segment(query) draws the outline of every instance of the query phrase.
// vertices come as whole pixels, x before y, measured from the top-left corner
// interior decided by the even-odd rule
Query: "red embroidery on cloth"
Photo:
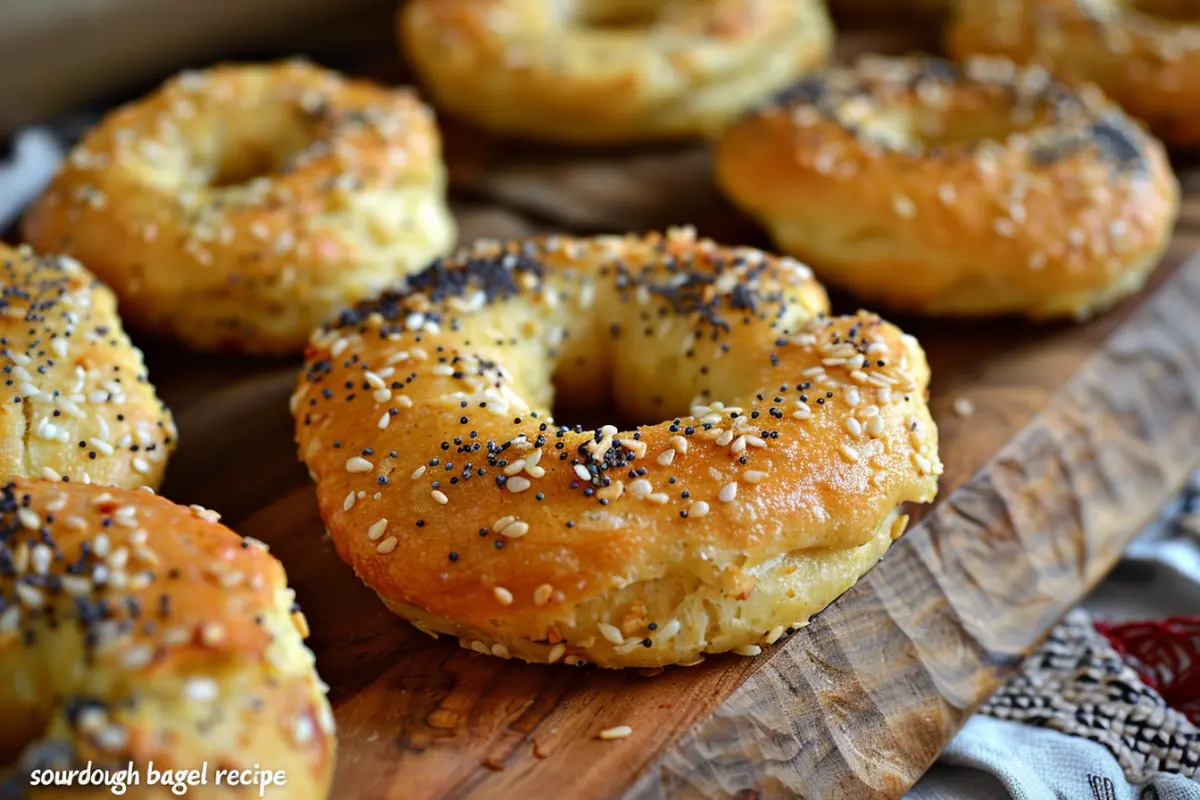
[[[1115,624],[1098,621],[1094,623],[1096,629],[1107,638],[1113,647],[1148,686],[1157,691],[1169,706],[1182,713],[1194,724],[1200,724],[1200,616],[1181,616],[1157,620]]]

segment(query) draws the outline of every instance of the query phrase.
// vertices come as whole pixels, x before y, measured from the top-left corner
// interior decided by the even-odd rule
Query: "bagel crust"
[[[691,137],[709,133],[828,59],[834,34],[822,0],[579,0],[552,3],[541,0],[412,0],[401,8],[398,25],[402,47],[441,107],[496,131],[538,139],[586,145]]]
[[[270,354],[301,351],[312,329],[341,309],[450,249],[456,232],[445,199],[446,174],[435,119],[414,93],[348,79],[298,60],[259,66],[228,66],[181,74],[144,99],[113,112],[83,139],[24,221],[24,237],[42,251],[71,253],[114,289],[120,300],[122,314],[132,328],[170,335],[196,349]]]
[[[149,493],[20,478],[0,488],[0,719],[0,795],[45,798],[112,797],[108,786],[31,788],[31,775],[46,769],[94,768],[120,770],[132,762],[144,778],[149,761],[159,770],[192,770],[208,763],[208,785],[189,787],[189,798],[244,798],[246,790],[216,784],[215,770],[265,769],[286,771],[288,798],[324,798],[332,772],[335,744],[332,715],[303,638],[308,632],[281,565],[260,542],[241,538],[217,522],[215,512],[178,506]],[[130,796],[170,799],[170,788],[143,786]]]
[[[177,435],[171,413],[158,398],[148,378],[142,355],[123,331],[112,292],[71,258],[35,255],[27,245],[15,250],[0,243],[3,295],[0,299],[0,356],[7,392],[0,399],[0,475],[103,484],[132,489],[145,485],[157,489],[163,478],[168,457],[175,447]]]
[[[1007,56],[1021,63],[1042,63],[1063,81],[1095,83],[1133,116],[1143,121],[1168,144],[1192,147],[1200,144],[1200,12],[1192,0],[1159,0],[1136,3],[1119,0],[961,0],[946,36],[948,50],[958,58],[982,54]]]
[[[1035,318],[1088,317],[1140,288],[1166,248],[1178,210],[1179,189],[1162,147],[1093,88],[1076,92],[1052,81],[1042,68],[1020,69],[1004,59],[970,59],[960,68],[935,58],[872,58],[810,78],[725,133],[717,148],[715,175],[730,199],[765,224],[781,250],[812,263],[824,279],[893,308],[939,315],[974,316],[1016,313]]]
[[[403,288],[345,312],[335,325],[315,333],[293,403],[300,454],[316,481],[320,510],[340,554],[391,609],[427,632],[452,634],[473,650],[533,661],[646,667],[695,662],[709,652],[755,653],[826,606],[874,564],[905,525],[899,505],[933,499],[940,470],[934,426],[925,403],[928,368],[917,341],[870,314],[828,319],[826,294],[800,263],[747,248],[726,248],[679,229],[664,235],[534,239],[504,244],[485,241],[412,277]],[[627,430],[561,426],[549,416],[554,400],[611,417],[664,420]]]

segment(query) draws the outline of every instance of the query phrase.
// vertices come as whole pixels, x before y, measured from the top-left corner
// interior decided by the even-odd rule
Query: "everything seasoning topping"
[[[27,421],[22,464],[9,466],[9,473],[63,481],[100,482],[134,486],[155,480],[175,443],[176,431],[171,415],[154,393],[140,353],[120,328],[109,292],[69,256],[41,257],[26,247],[13,251],[0,246],[3,282],[0,292],[0,362],[7,403],[22,406]]]
[[[20,665],[31,647],[52,654],[60,709],[71,734],[57,755],[66,761],[111,758],[125,753],[136,732],[153,741],[180,721],[165,719],[154,728],[154,713],[140,714],[141,695],[135,691],[96,689],[100,686],[140,686],[158,671],[184,669],[188,674],[180,684],[181,700],[206,705],[219,698],[219,680],[204,673],[204,665],[235,659],[261,659],[267,676],[284,678],[308,625],[281,583],[282,570],[271,570],[263,543],[215,527],[211,512],[185,524],[187,510],[118,490],[61,485],[32,480],[6,483],[0,489],[0,657]],[[276,691],[265,682],[246,688],[255,704],[263,702],[255,693]],[[319,714],[323,732],[332,732],[332,721]],[[195,734],[205,737],[208,723],[200,720]],[[281,609],[276,606],[279,595],[287,600]]]
[[[790,113],[801,128],[822,117],[830,119],[874,146],[923,158],[948,158],[952,153],[977,152],[987,159],[998,145],[1015,150],[1027,150],[1032,168],[1044,168],[1087,149],[1120,174],[1142,176],[1147,169],[1146,136],[1118,110],[1090,90],[1075,91],[1053,80],[1049,73],[1040,67],[1019,67],[1004,59],[980,57],[968,59],[961,68],[937,57],[892,58],[867,56],[852,69],[836,68],[811,76],[776,97],[757,113]],[[906,129],[918,121],[987,113],[974,98],[981,93],[994,96],[995,102],[1004,104],[1012,132],[1002,143],[985,137],[952,145],[935,141],[927,143],[920,131]],[[820,164],[822,171],[835,172],[836,163]],[[909,121],[897,127],[897,113]],[[923,124],[935,131],[940,125]]]
[[[390,560],[436,549],[437,569],[447,580],[488,560],[528,559],[547,537],[624,527],[636,518],[688,532],[745,520],[779,490],[777,460],[796,458],[821,439],[832,439],[827,460],[839,478],[875,488],[897,480],[930,479],[940,471],[929,427],[901,430],[922,387],[910,357],[914,346],[869,313],[837,321],[824,317],[825,297],[800,263],[744,248],[723,248],[684,229],[647,237],[545,238],[506,243],[484,241],[409,278],[403,286],[349,310],[313,336],[306,370],[292,401],[303,456],[317,481],[340,487],[326,518],[365,560]],[[650,406],[686,412],[631,429],[604,423],[593,428],[558,424],[549,412],[554,390],[550,377],[570,369],[569,384],[616,416],[623,409],[620,384],[607,399],[617,358]],[[555,582],[520,591],[510,580],[480,583],[481,601],[499,613],[559,603]],[[651,647],[677,634],[678,620],[628,637],[610,624],[603,636],[619,647]],[[828,518],[818,501],[809,511],[815,521]],[[471,648],[493,653],[492,644],[473,641]],[[576,657],[562,650],[551,661]]]
[[[372,292],[417,261],[449,248],[453,235],[439,168],[441,139],[431,113],[414,91],[352,80],[299,59],[260,65],[228,65],[181,74],[138,102],[114,112],[87,134],[26,220],[25,236],[39,247],[74,253],[86,263],[105,266],[100,275],[142,316],[205,349],[275,352],[299,349],[311,328],[341,307],[349,283]],[[122,245],[99,253],[93,231],[123,230]],[[175,269],[146,269],[173,249]],[[222,303],[186,303],[189,298],[220,295]],[[385,222],[377,204],[400,210]],[[182,313],[170,313],[173,301]]]

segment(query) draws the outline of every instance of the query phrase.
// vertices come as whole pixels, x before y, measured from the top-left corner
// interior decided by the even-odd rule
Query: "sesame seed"
[[[292,731],[293,739],[296,744],[302,746],[310,742],[315,734],[315,726],[312,721],[308,716],[299,716],[295,721]]]
[[[44,544],[40,543],[33,547],[30,553],[30,566],[33,572],[38,575],[44,575],[48,573],[51,563],[53,555],[51,548]]]
[[[846,444],[844,442],[838,447],[843,456],[851,463],[858,463],[860,457],[857,451]]]
[[[372,541],[377,541],[382,537],[388,526],[388,520],[385,518],[381,518],[370,526],[367,531],[369,539]]]
[[[720,490],[718,498],[721,502],[728,503],[733,501],[737,494],[738,485],[736,481],[727,484]]]
[[[41,520],[38,514],[28,507],[21,507],[16,512],[17,518],[21,525],[27,529],[36,531],[41,525]]]
[[[600,633],[606,640],[615,645],[620,645],[625,643],[625,637],[617,627],[609,623],[603,622],[598,622],[598,628]]]
[[[576,464],[573,469],[576,475],[583,481],[591,481],[591,476],[586,467],[581,464]]]
[[[552,647],[547,657],[547,663],[551,664],[556,663],[562,658],[566,651],[566,645],[559,643]]]
[[[545,605],[551,598],[553,591],[553,587],[549,584],[541,584],[535,589],[534,596],[534,601],[535,605],[540,606]]]
[[[435,502],[444,505],[448,504],[449,500],[445,494],[439,490],[433,490],[430,495]]]
[[[518,493],[527,490],[532,485],[530,480],[520,476],[518,476],[508,480],[506,483],[506,488],[511,492]]]
[[[206,645],[212,647],[217,646],[223,642],[225,638],[225,629],[220,623],[214,622],[209,622],[202,627],[201,632],[201,641]]]
[[[412,473],[411,478],[413,480],[417,480],[425,474],[427,467],[423,465],[419,467]]]
[[[702,500],[692,503],[690,510],[690,517],[695,517],[697,518],[706,516],[710,510],[709,504]]]
[[[185,680],[182,691],[185,697],[189,700],[195,702],[211,702],[219,696],[219,687],[217,682],[213,679],[198,677],[194,677]]]
[[[493,593],[497,601],[502,605],[507,606],[512,604],[514,599],[512,593],[505,588],[498,586],[493,589]]]
[[[754,484],[758,484],[767,477],[767,473],[763,471],[758,471],[752,470],[744,472],[742,477],[747,483]]]
[[[627,725],[621,725],[599,731],[598,738],[602,740],[613,740],[627,738],[633,733],[633,729]]]
[[[753,644],[739,646],[732,651],[739,656],[751,657],[761,655],[762,649],[759,645]]]
[[[975,409],[974,403],[968,397],[960,396],[953,401],[953,410],[958,416],[965,417],[969,417],[974,413]]]
[[[529,530],[529,524],[523,521],[514,521],[496,532],[508,538],[519,538],[525,536]]]
[[[219,521],[221,517],[219,513],[210,509],[207,509],[202,506],[193,504],[189,507],[195,516],[208,522],[215,523]]]
[[[346,471],[350,473],[363,473],[368,472],[374,469],[374,465],[369,461],[359,456],[354,456],[347,461],[345,467]]]
[[[394,551],[398,544],[398,539],[394,536],[389,536],[377,545],[377,552],[381,554],[387,554]]]
[[[866,432],[872,437],[879,437],[883,432],[884,426],[882,417],[878,416],[873,416],[868,421],[866,425]]]
[[[668,466],[672,464],[676,454],[676,450],[673,448],[669,448],[658,456],[657,463],[664,466]]]
[[[44,603],[44,598],[40,590],[31,585],[24,583],[17,583],[14,588],[15,594],[22,604],[31,609],[41,609]]]

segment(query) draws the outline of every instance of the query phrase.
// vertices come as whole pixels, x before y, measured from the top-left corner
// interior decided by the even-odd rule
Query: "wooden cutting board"
[[[164,347],[148,348],[151,374],[178,417],[182,441],[163,492],[174,500],[216,508],[234,529],[268,542],[286,566],[311,624],[320,673],[330,685],[341,739],[334,798],[896,797],[916,780],[979,702],[1006,678],[1048,629],[1106,573],[1129,540],[1200,462],[1200,261],[1186,261],[1200,246],[1200,169],[1180,165],[1187,197],[1172,251],[1146,291],[1088,325],[1033,325],[1007,320],[967,324],[897,319],[925,345],[934,367],[933,401],[946,466],[937,503],[914,511],[918,521],[876,568],[807,627],[753,659],[727,655],[655,675],[517,663],[475,654],[446,639],[434,641],[390,615],[339,561],[318,517],[313,488],[296,458],[287,403],[299,363],[203,357]],[[712,188],[704,146],[581,153],[504,143],[450,122],[447,137],[463,237],[519,235],[540,230],[619,231],[690,222],[723,241],[766,245],[762,235],[723,202]],[[599,742],[598,730],[630,724],[630,738]],[[885,39],[853,39],[854,49],[896,49]],[[969,417],[953,411],[960,397],[975,405]],[[853,299],[836,297],[838,311],[855,310]]]

